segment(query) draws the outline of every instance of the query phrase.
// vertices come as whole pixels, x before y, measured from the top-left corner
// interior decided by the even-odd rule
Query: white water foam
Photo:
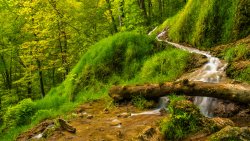
[[[158,108],[154,110],[142,112],[140,113],[132,113],[131,116],[146,115],[159,115],[163,114],[160,112],[163,110],[167,110],[167,108],[166,108],[170,101],[168,97],[165,96],[160,98]]]
[[[209,52],[201,51],[197,49],[184,46],[165,40],[164,42],[165,42],[176,47],[177,48],[187,51],[191,53],[194,53],[206,56],[208,60],[208,63],[205,64],[202,68],[203,69],[198,70],[192,78],[189,79],[192,81],[199,81],[211,83],[219,83],[223,75],[223,73],[227,65],[228,64],[224,64],[218,59],[220,58],[213,57]],[[198,97],[197,95],[194,100],[194,104],[196,104],[200,109],[204,116],[212,117],[213,116],[213,112],[212,114],[214,108],[217,104],[218,102],[216,98],[202,97]],[[157,40],[160,41],[164,41],[160,39],[159,38],[165,35],[166,33],[166,31],[164,31],[159,34],[158,33]]]

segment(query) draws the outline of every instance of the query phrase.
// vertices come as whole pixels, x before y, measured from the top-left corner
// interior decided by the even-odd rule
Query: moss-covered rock
[[[167,119],[162,120],[160,124],[160,128],[162,133],[164,134],[167,139],[174,140],[178,140],[182,139],[188,135],[188,134],[193,133],[199,130],[203,127],[203,121],[202,119],[203,117],[200,112],[198,108],[192,102],[185,100],[182,100],[178,101],[172,101],[169,106],[169,109],[171,113],[171,117]]]
[[[250,140],[250,128],[245,127],[243,128],[228,126],[227,126],[221,130],[210,136],[209,140],[212,141],[245,141]]]

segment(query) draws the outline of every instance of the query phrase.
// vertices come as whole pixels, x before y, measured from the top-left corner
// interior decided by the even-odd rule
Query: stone
[[[249,141],[250,139],[250,128],[248,127],[244,127],[242,128],[238,127],[226,126],[226,127],[217,132],[213,134],[209,137],[209,141],[213,141],[230,140],[245,141]]]
[[[91,119],[95,116],[92,115],[87,115],[87,119]]]
[[[122,122],[120,120],[116,119],[115,119],[109,124],[112,126],[118,126],[122,124]]]
[[[154,135],[156,132],[156,131],[153,127],[149,126],[148,126],[137,136],[139,137],[137,137],[139,141],[150,141],[150,140]]]
[[[82,112],[78,114],[78,117],[83,118],[83,117],[88,115],[87,114],[86,112]]]
[[[215,124],[218,129],[221,129],[227,126],[234,126],[234,122],[231,120],[227,118],[223,118],[218,117],[214,118],[209,119]]]
[[[247,110],[240,111],[237,115],[237,116],[242,117],[249,117],[250,115],[250,109],[245,109]]]
[[[109,112],[109,111],[106,107],[103,111],[104,114],[108,114]]]
[[[230,103],[223,101],[219,101],[217,105],[214,110],[214,116],[225,117],[223,118],[231,117],[235,115],[239,112],[240,108],[240,106],[236,105],[238,104],[232,103],[230,101]]]
[[[117,117],[126,118],[130,117],[131,115],[131,113],[129,113],[125,112],[125,113],[118,114]]]

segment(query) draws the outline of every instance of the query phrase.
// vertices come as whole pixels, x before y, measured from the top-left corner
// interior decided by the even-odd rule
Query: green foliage
[[[154,40],[145,35],[135,34],[137,33],[130,33],[126,32],[124,33],[120,33],[108,38],[102,40],[93,46],[86,52],[78,63],[71,72],[64,83],[57,89],[58,93],[60,91],[66,95],[70,95],[74,97],[75,94],[81,90],[78,89],[90,85],[92,86],[99,82],[108,83],[114,75],[121,77],[125,80],[133,78],[137,74],[140,69],[142,65],[143,60],[149,57],[154,51],[153,44],[154,44]]]
[[[181,51],[177,49],[170,48],[168,49],[163,51],[159,53],[157,53],[145,62],[141,70],[140,74],[140,78],[145,81],[158,82],[163,82],[175,80],[177,78],[184,72],[187,66],[189,59],[189,53],[185,52],[186,51]]]
[[[34,102],[30,99],[25,99],[21,101],[16,105],[12,107],[9,107],[5,115],[4,116],[4,124],[5,128],[14,128],[14,127],[23,125],[27,124],[31,122],[31,118],[32,116],[35,112],[36,111]]]
[[[228,62],[236,61],[241,60],[243,60],[250,59],[250,48],[246,46],[248,45],[245,44],[239,44],[234,47],[231,47],[225,50],[224,57],[224,59]]]
[[[144,97],[139,95],[140,96],[133,96],[131,101],[133,105],[137,106],[136,107],[140,109],[144,109],[145,107],[145,103],[146,105],[147,101]]]
[[[193,0],[189,0],[183,9],[177,14],[173,17],[165,21],[162,26],[158,27],[161,29],[155,31],[158,32],[166,27],[170,27],[170,30],[168,34],[169,38],[177,42],[187,42],[192,45],[199,46],[210,47],[220,43],[224,43],[241,38],[246,36],[250,33],[250,29],[249,24],[250,24],[250,20],[246,18],[247,12],[243,10],[248,4],[247,0],[228,0],[224,1],[220,0],[207,0],[201,1]]]
[[[199,110],[192,102],[185,100],[179,100],[184,98],[174,98],[174,100],[172,100],[169,106],[170,111],[171,115],[170,118],[162,120],[160,124],[160,128],[161,132],[165,135],[167,139],[174,140],[180,140],[182,139],[189,134],[198,131],[202,126],[202,120],[201,122],[202,115],[201,115]]]
[[[226,72],[229,77],[234,79],[237,80],[241,81],[245,81],[249,83],[250,83],[250,66],[248,65],[247,67],[243,68],[240,69],[235,67],[234,65],[230,65],[227,69]]]
[[[250,58],[250,49],[248,45],[246,44],[236,44],[238,45],[232,46],[230,47],[225,49],[222,54],[224,59],[228,62],[229,62],[229,64],[226,70],[227,75],[231,78],[241,81],[245,81],[249,83],[250,83],[250,66],[244,63],[243,61],[248,61]],[[238,64],[239,61],[241,61],[242,62]]]
[[[33,122],[34,122],[34,121],[38,123],[46,119],[51,118],[55,118],[56,117],[54,111],[53,113],[52,109],[48,109],[47,111],[47,109],[45,110],[41,109],[43,110],[39,110],[31,117],[33,118],[31,118]]]

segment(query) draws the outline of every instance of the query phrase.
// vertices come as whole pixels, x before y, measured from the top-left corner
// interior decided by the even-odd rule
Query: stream
[[[208,62],[202,67],[196,71],[190,74],[190,76],[188,79],[191,81],[200,81],[210,83],[218,83],[220,82],[223,75],[224,75],[224,71],[227,65],[226,63],[222,63],[219,58],[215,57],[214,57],[207,52],[201,51],[197,49],[192,48],[183,46],[175,43],[170,42],[166,40],[163,42],[165,42],[180,49],[187,51],[191,53],[194,53],[206,56],[208,60]],[[216,98],[204,97],[200,97],[196,96],[194,99],[194,104],[195,104],[199,107],[202,114],[208,117],[212,117],[213,115],[213,110],[217,107],[218,101]],[[159,37],[156,38],[159,40]]]
[[[166,35],[166,31],[162,31],[156,38],[157,40],[161,42],[165,42],[175,47],[188,52],[193,53],[199,54],[207,57],[208,61],[206,64],[197,70],[191,73],[187,78],[191,81],[198,81],[210,83],[219,83],[224,75],[224,71],[227,65],[227,63],[223,63],[219,58],[212,56],[209,52],[201,51],[195,48],[188,47],[175,43],[165,40],[159,39],[165,35]],[[207,117],[213,117],[213,112],[216,107],[217,107],[219,101],[215,98],[205,97],[201,97],[198,96],[194,97],[194,104],[199,107],[202,114]],[[132,116],[138,115],[151,114],[156,114],[160,115],[161,113],[160,114],[161,109],[165,108],[168,103],[169,103],[169,99],[166,97],[161,97],[160,100],[159,105],[157,109],[136,114],[132,114]],[[150,31],[149,35],[152,33]]]

